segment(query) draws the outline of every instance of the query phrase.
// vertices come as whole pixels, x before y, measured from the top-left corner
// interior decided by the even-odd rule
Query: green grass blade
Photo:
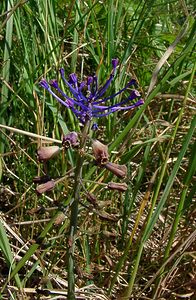
[[[12,9],[14,5],[13,0],[8,0],[7,3],[7,11],[10,11],[10,16],[8,15],[6,26],[5,41],[3,59],[3,65],[1,75],[3,80],[7,83],[9,82],[10,75],[11,69],[10,71],[11,57],[12,44],[13,26],[13,22],[14,16],[12,13]],[[1,93],[1,107],[6,106],[8,102],[9,89],[5,83],[2,84]],[[5,114],[3,115],[0,114],[0,123],[3,124],[8,123],[9,119],[9,117],[7,121],[5,118]],[[0,152],[3,153],[4,151],[4,143],[0,143]],[[3,138],[1,134],[1,139]]]
[[[54,222],[58,215],[58,212],[48,223],[45,227],[44,229],[37,239],[38,242],[30,246],[29,250],[26,253],[19,262],[13,269],[8,280],[10,280],[14,277],[17,276],[18,272],[25,266],[25,264],[31,257],[36,251],[39,247],[41,243],[46,236],[47,234],[52,228],[54,224]],[[5,289],[8,282],[7,280],[3,287],[1,291],[3,294],[4,289]]]
[[[15,268],[14,258],[12,253],[9,241],[7,236],[6,231],[3,225],[2,220],[0,220],[0,247],[2,254],[3,254],[8,265],[12,270]],[[20,279],[18,274],[15,274],[14,277],[17,287],[20,288],[22,287]]]

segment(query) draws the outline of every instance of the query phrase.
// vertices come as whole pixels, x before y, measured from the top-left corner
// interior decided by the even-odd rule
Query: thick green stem
[[[83,150],[85,146],[90,125],[90,122],[87,122],[84,127],[83,129],[81,143],[80,150],[78,151],[78,155],[77,157],[75,174],[73,190],[73,196],[74,200],[72,206],[71,205],[70,227],[69,238],[68,243],[69,247],[68,254],[68,299],[70,300],[74,300],[76,299],[75,294],[75,282],[74,267],[75,269],[74,262],[74,252],[76,236],[77,231],[78,215],[78,207],[80,196],[81,185],[80,180],[82,176],[82,168],[84,160],[84,156],[82,154]]]

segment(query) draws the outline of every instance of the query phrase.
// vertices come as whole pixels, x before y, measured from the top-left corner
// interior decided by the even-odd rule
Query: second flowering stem
[[[84,126],[81,139],[80,148],[77,155],[75,174],[74,180],[73,193],[73,199],[74,199],[73,203],[71,207],[70,226],[68,245],[69,245],[68,256],[68,299],[72,300],[76,300],[75,293],[75,277],[74,272],[75,268],[74,255],[75,243],[77,230],[78,216],[78,208],[80,197],[81,184],[82,172],[82,168],[84,160],[84,155],[81,154],[84,150],[86,143],[90,126],[90,121],[87,121]]]

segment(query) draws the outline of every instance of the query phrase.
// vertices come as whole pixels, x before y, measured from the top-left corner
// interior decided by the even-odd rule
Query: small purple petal
[[[133,90],[130,95],[129,97],[122,101],[118,103],[108,107],[110,108],[110,109],[115,107],[119,107],[124,104],[128,102],[129,101],[131,101],[139,97],[140,97],[140,93],[136,90]],[[99,107],[96,105],[95,106],[93,102],[93,106],[95,107]],[[104,107],[103,105],[102,107]]]
[[[81,107],[82,110],[87,111],[89,110],[87,105],[85,105],[79,101],[75,101],[74,99],[70,98],[67,100],[70,101],[72,103],[72,107],[74,103],[76,105],[80,107]]]
[[[87,98],[83,95],[82,91],[85,86],[86,88],[86,82],[81,82],[78,89],[78,94],[77,98],[81,99],[79,100],[83,102],[88,102]]]
[[[64,82],[69,88],[69,89],[75,98],[76,96],[77,98],[78,93],[77,89],[74,89],[72,85],[65,79],[64,74],[64,72],[65,74],[64,69],[61,68],[60,71],[61,76]]]
[[[59,70],[62,77],[63,77],[65,73],[64,68],[60,68]]]
[[[79,86],[79,91],[83,91],[82,90],[86,85],[86,83],[85,82],[81,82]]]
[[[42,79],[40,82],[40,86],[48,90],[48,91],[53,97],[57,99],[57,101],[64,105],[64,106],[69,107],[69,103],[68,105],[67,100],[66,102],[64,101],[55,94],[51,89],[48,83],[45,79]],[[52,82],[52,87],[54,83],[55,88],[56,86],[58,87],[57,81],[56,83],[54,79]]]
[[[74,73],[73,73],[69,75],[69,79],[70,79],[69,83],[72,84],[76,84],[78,80],[77,77],[78,76]]]
[[[70,108],[74,114],[75,114],[77,118],[81,117],[83,113],[79,111],[73,107],[70,107]]]
[[[94,98],[95,100],[100,98],[106,91],[109,87],[111,83],[112,79],[113,81],[114,75],[112,74],[110,74],[110,76],[108,80],[106,82],[104,86],[99,89]]]
[[[97,123],[93,123],[92,127],[90,128],[94,131],[97,131],[99,128]]]
[[[93,111],[96,112],[94,113],[99,112],[100,109],[101,111],[104,110],[108,109],[109,107],[110,106],[100,105],[93,105],[93,108],[99,109],[97,111]]]
[[[110,112],[99,114],[98,113],[94,114],[93,113],[93,117],[97,118],[102,117],[108,116],[110,114],[114,112],[115,111],[110,111]]]
[[[119,62],[120,61],[116,58],[117,59],[112,59],[112,65],[114,69],[116,68]]]
[[[40,86],[47,90],[49,89],[49,85],[47,81],[45,81],[47,80],[43,78],[42,80],[41,78],[41,81],[39,83]]]
[[[100,110],[99,112],[98,110],[93,112],[93,116],[96,117],[103,117],[108,115],[117,111],[124,110],[129,110],[137,107],[143,104],[144,104],[143,98],[137,101],[137,102],[130,106],[121,107],[117,106],[115,107],[113,106],[102,109],[105,110],[109,110],[109,111],[105,113],[100,113],[102,114],[98,113],[102,111]]]
[[[128,110],[139,106],[144,104],[144,100],[142,99],[138,100],[137,102],[130,106],[121,107],[117,107],[118,110]]]
[[[130,96],[128,97],[130,101],[131,100],[135,99],[142,96],[141,95],[139,92],[140,91],[135,90],[132,90]]]
[[[80,99],[80,101],[85,102],[87,103],[88,101],[88,99],[83,95],[81,91],[79,91],[79,95],[78,96]]]
[[[120,94],[124,91],[128,89],[131,85],[136,85],[136,80],[134,79],[132,79],[125,87],[116,93],[103,99],[99,101],[95,101],[93,104],[98,104],[106,101],[115,97]],[[95,99],[96,100],[96,96]]]
[[[56,100],[68,108],[70,107],[70,103],[69,105],[68,101],[64,101],[60,98],[50,89],[48,89],[49,93],[55,98],[56,98]]]
[[[87,85],[90,85],[93,81],[93,77],[92,76],[88,76],[87,81]]]
[[[58,83],[56,79],[53,79],[49,81],[50,86],[55,87],[53,88],[58,89],[59,88]]]
[[[73,106],[73,99],[67,96],[59,87],[57,80],[53,79],[55,80],[51,80],[50,83],[50,85],[58,91],[63,97],[67,99],[67,101],[66,101],[68,105]]]
[[[96,95],[98,87],[98,82],[97,77],[95,74],[92,78],[92,76],[88,77],[87,82],[88,86],[87,84],[88,90],[90,93],[87,98],[89,99],[87,100],[91,103],[92,100]]]

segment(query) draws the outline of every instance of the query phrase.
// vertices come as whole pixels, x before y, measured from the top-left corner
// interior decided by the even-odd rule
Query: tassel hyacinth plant
[[[194,55],[196,25],[193,0],[176,1],[160,0],[130,1],[59,1],[55,0],[37,1],[24,1],[11,0],[1,1],[0,36],[1,69],[0,84],[0,181],[0,292],[2,299],[51,298],[67,298],[69,284],[69,297],[88,300],[170,299],[195,298],[195,241],[196,237],[195,196],[196,145],[194,135],[196,125],[194,77],[196,64]],[[137,88],[145,99],[143,104],[138,92]]]
[[[99,167],[107,169],[117,177],[126,179],[127,173],[127,167],[124,165],[120,165],[109,161],[108,146],[95,139],[92,139],[91,131],[95,131],[99,128],[96,122],[96,118],[105,117],[113,113],[120,111],[127,111],[142,105],[144,102],[139,92],[135,89],[136,85],[136,80],[132,79],[128,82],[126,86],[119,91],[109,96],[105,96],[115,75],[118,64],[118,59],[112,59],[112,70],[108,80],[103,85],[99,86],[97,76],[95,75],[87,77],[86,81],[79,82],[76,74],[70,74],[69,79],[66,81],[64,69],[60,69],[61,78],[69,93],[65,93],[60,87],[60,85],[55,79],[48,82],[45,78],[40,81],[40,86],[46,90],[60,103],[66,108],[70,109],[82,126],[81,133],[71,132],[64,136],[62,143],[62,148],[67,149],[69,146],[77,152],[74,170],[73,191],[71,198],[73,202],[71,205],[70,224],[67,254],[68,260],[68,299],[72,300],[76,299],[75,294],[75,272],[76,268],[74,254],[77,234],[78,216],[78,208],[81,197],[80,193],[85,191],[83,179],[83,165],[87,159],[91,164],[93,162]],[[59,146],[50,146],[48,147],[43,147],[38,150],[38,156],[39,160],[45,162],[57,155],[60,151]],[[39,184],[36,189],[39,194],[49,191],[55,187],[56,181],[50,178],[49,174],[46,174],[40,178]],[[109,189],[122,192],[127,190],[127,183],[110,182],[105,185]],[[112,105],[108,103],[116,97],[126,91],[128,91],[128,96],[118,103]],[[91,143],[93,158],[90,162],[87,150]],[[99,195],[90,195],[90,199],[96,199]],[[134,86],[134,90],[129,88]],[[95,208],[98,205],[94,203]]]

